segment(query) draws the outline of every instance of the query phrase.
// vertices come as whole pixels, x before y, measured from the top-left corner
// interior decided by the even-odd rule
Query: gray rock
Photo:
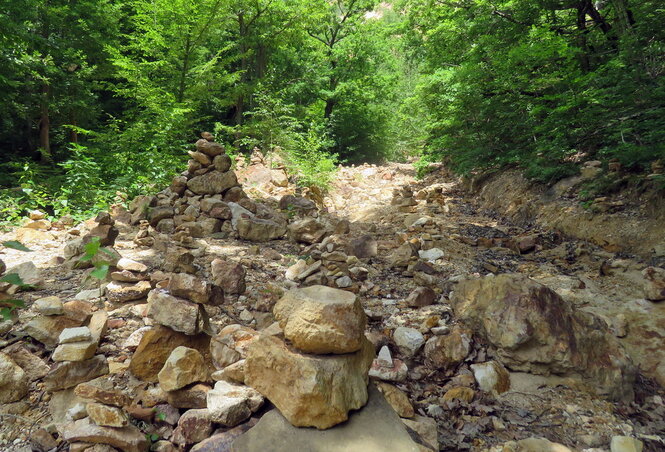
[[[399,417],[374,385],[370,385],[369,400],[364,408],[351,414],[347,422],[324,431],[294,427],[276,410],[272,410],[263,416],[256,426],[243,435],[234,442],[231,451],[236,452],[261,452],[265,451],[278,452],[310,451],[323,452],[383,452],[387,451],[414,452],[420,451],[419,446],[411,439]]]
[[[187,183],[188,188],[194,193],[202,195],[211,195],[223,193],[230,188],[238,185],[237,177],[233,171],[228,171],[223,173],[218,171],[212,171],[208,173],[191,179]]]

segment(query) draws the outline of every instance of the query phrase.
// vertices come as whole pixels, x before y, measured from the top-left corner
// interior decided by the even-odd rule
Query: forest
[[[633,175],[646,174],[665,154],[665,8],[659,0],[399,0],[391,2],[364,0],[10,0],[0,7],[0,221],[6,224],[18,221],[28,209],[40,208],[55,217],[68,214],[80,219],[112,203],[161,190],[185,165],[188,150],[202,131],[211,131],[232,156],[258,148],[265,154],[280,152],[302,185],[326,185],[338,164],[418,159],[417,167],[443,161],[460,175],[510,166],[521,168],[529,178],[548,184],[576,172],[581,161],[618,162]]]

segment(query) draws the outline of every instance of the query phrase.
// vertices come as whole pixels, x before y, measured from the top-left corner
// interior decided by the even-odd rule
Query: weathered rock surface
[[[21,367],[14,362],[9,355],[0,352],[0,404],[8,403],[17,401],[25,397],[28,392],[29,386],[29,380]]]
[[[254,427],[234,442],[231,452],[261,452],[265,451],[278,452],[309,451],[314,450],[318,452],[383,452],[388,451],[417,452],[422,449],[412,440],[398,416],[377,389],[372,386],[369,391],[369,401],[362,410],[352,413],[346,423],[324,431],[297,428],[290,424],[288,420],[276,410],[266,413]]]
[[[204,309],[198,304],[181,298],[175,297],[161,290],[152,290],[148,295],[149,310],[148,315],[154,319],[157,323],[171,328],[176,331],[191,335],[197,334],[203,330],[208,322],[207,315]]]
[[[130,283],[115,281],[111,281],[106,287],[106,295],[109,301],[116,303],[122,303],[141,299],[146,297],[151,289],[150,281],[140,281],[136,283]]]
[[[304,355],[290,348],[280,339],[274,336],[262,336],[249,347],[245,367],[245,382],[269,399],[294,426],[309,426],[325,429],[347,420],[349,411],[361,408],[367,401],[368,370],[374,357],[373,345],[365,339],[358,352],[342,355],[328,355],[324,356]]]
[[[108,444],[124,452],[145,452],[149,450],[150,446],[149,442],[144,434],[137,428],[132,425],[120,428],[105,427],[96,425],[88,418],[84,418],[67,425],[64,429],[63,434],[63,439],[71,443],[78,441],[99,444]]]
[[[358,299],[354,294],[341,290],[318,285],[300,289],[294,289],[288,292],[279,300],[274,309],[275,318],[283,329],[285,337],[292,342],[295,347],[305,352],[321,354],[332,353],[350,353],[359,350],[364,339],[364,331],[366,323],[366,316]]]
[[[449,369],[459,364],[467,357],[471,350],[472,332],[469,330],[459,326],[455,326],[449,334],[444,336],[434,336],[427,341],[424,351],[426,357],[430,364],[436,368]]]
[[[203,175],[194,177],[187,182],[187,187],[193,192],[200,195],[211,195],[223,193],[231,187],[238,185],[237,177],[233,171],[228,171],[223,173],[218,171],[212,171]]]
[[[108,374],[109,370],[108,363],[106,357],[102,355],[97,355],[92,358],[84,361],[77,361],[73,362],[67,361],[56,363],[44,378],[44,388],[49,391],[53,391],[72,388],[79,384],[93,379],[102,375]]]
[[[194,444],[204,440],[210,436],[213,431],[213,426],[207,409],[192,409],[185,412],[180,418],[177,426],[173,433],[172,439],[174,443],[184,447],[188,445]]]
[[[262,395],[254,389],[243,385],[239,385],[223,381],[218,381],[212,390],[207,393],[207,407],[210,418],[215,422],[228,427],[233,427],[246,420],[263,405],[264,399]]]
[[[212,362],[217,369],[223,369],[246,357],[248,348],[251,344],[258,339],[259,334],[253,329],[236,324],[225,326],[210,342],[210,350],[212,357]]]
[[[253,218],[240,218],[237,220],[236,227],[240,238],[246,240],[257,242],[263,242],[280,238],[284,236],[287,230],[285,226],[274,221],[252,217]]]
[[[519,274],[503,274],[496,276],[464,281],[457,285],[452,302],[456,314],[494,347],[500,361],[510,369],[542,374],[580,374],[592,381],[594,390],[613,399],[627,400],[633,397],[632,385],[636,375],[636,370],[627,354],[609,331],[606,323],[599,318],[576,309],[547,287]]]
[[[125,413],[119,408],[95,402],[89,402],[86,406],[87,413],[91,420],[98,426],[113,427],[119,428],[120,427],[124,427],[128,425],[128,419]]]
[[[132,357],[129,367],[130,372],[139,379],[151,382],[158,382],[158,374],[175,348],[182,346],[193,348],[201,352],[204,357],[209,356],[210,337],[204,334],[195,335],[193,336],[178,332],[162,326],[156,326],[145,333],[142,338],[137,349]]]
[[[642,271],[644,278],[644,291],[646,300],[659,301],[665,300],[665,269],[657,267],[649,267]]]
[[[183,346],[179,346],[172,351],[158,375],[159,384],[164,391],[171,391],[180,389],[192,383],[207,381],[208,374],[208,370],[203,357],[197,350]]]
[[[221,287],[225,294],[241,294],[245,292],[246,288],[245,278],[247,273],[241,264],[229,261],[218,259],[214,259],[211,264],[211,270],[214,284]]]

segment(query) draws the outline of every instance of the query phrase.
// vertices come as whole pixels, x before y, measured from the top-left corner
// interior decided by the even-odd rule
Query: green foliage
[[[18,241],[4,241],[6,242],[2,242],[2,245],[8,248],[26,252],[32,252],[32,250],[31,250],[24,245]]]
[[[628,170],[644,171],[652,160],[665,157],[663,105],[665,101],[663,30],[655,25],[664,19],[665,11],[652,1],[629,4],[625,2],[570,2],[564,5],[550,2],[473,0],[454,3],[419,0],[404,4],[413,28],[408,37],[414,49],[413,54],[424,57],[424,75],[418,89],[427,110],[427,152],[435,158],[446,158],[461,173],[516,164],[525,169],[527,175],[548,183],[574,173],[573,155],[606,160],[617,157]]]
[[[91,241],[84,246],[84,255],[79,260],[80,263],[92,262],[94,269],[88,276],[102,281],[107,277],[111,264],[109,262],[97,257],[102,253],[107,255],[110,257],[114,257],[113,253],[108,249],[101,247],[101,243],[99,237],[93,237]]]

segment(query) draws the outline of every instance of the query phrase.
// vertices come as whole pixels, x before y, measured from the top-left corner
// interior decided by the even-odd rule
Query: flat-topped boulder
[[[278,410],[273,410],[265,414],[254,427],[234,441],[230,451],[237,452],[261,452],[265,451],[278,452],[310,451],[325,452],[383,452],[387,451],[418,452],[422,450],[418,444],[413,441],[399,417],[378,390],[371,384],[369,392],[369,401],[363,409],[350,415],[348,422],[324,431],[294,427]]]

